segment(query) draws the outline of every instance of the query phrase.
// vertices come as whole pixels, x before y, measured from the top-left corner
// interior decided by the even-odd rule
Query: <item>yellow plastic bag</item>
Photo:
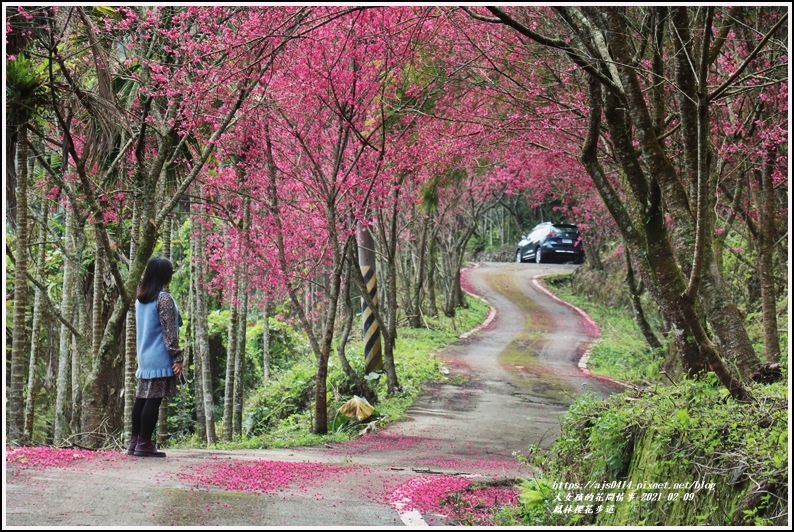
[[[356,396],[354,397],[341,406],[338,411],[342,414],[350,418],[355,416],[360,422],[370,417],[374,411],[374,407],[370,405],[366,399]]]

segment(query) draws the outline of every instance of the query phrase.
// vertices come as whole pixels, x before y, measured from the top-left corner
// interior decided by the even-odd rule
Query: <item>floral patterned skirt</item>
[[[136,394],[136,398],[150,399],[151,398],[158,398],[175,397],[177,389],[177,377],[166,377],[164,378],[139,379]]]

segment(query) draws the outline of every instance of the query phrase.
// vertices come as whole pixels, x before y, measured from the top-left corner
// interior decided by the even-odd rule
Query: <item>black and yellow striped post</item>
[[[368,374],[372,372],[381,370],[383,366],[381,344],[380,326],[366,300],[362,298],[363,335],[365,356],[365,373]],[[367,226],[361,224],[359,232],[359,244],[358,248],[359,264],[369,294],[373,303],[377,308],[377,283],[374,242],[371,234]]]

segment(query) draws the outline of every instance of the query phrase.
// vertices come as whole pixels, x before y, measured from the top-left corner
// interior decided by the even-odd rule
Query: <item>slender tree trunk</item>
[[[410,325],[415,318],[418,319],[420,315],[415,315],[412,310],[412,298],[414,283],[415,269],[413,264],[415,261],[415,254],[414,245],[408,243],[404,252],[399,254],[396,258],[394,265],[395,273],[395,283],[398,287],[398,294],[399,300],[397,304],[398,308],[403,309],[405,317]]]
[[[663,346],[656,336],[646,318],[641,299],[642,289],[641,284],[636,281],[632,264],[630,252],[626,246],[624,253],[627,271],[627,282],[630,294],[632,309],[637,323],[641,331],[647,342],[652,349],[659,349]]]
[[[234,434],[238,435],[242,435],[242,417],[244,406],[244,380],[246,360],[246,341],[248,294],[245,281],[241,282],[239,288],[240,314],[238,320],[238,344],[237,355],[235,358],[235,368],[236,382],[234,390],[233,429]],[[242,280],[248,277],[243,275]]]
[[[70,389],[71,393],[70,410],[69,421],[70,419],[70,434],[75,435],[82,433],[81,416],[82,394],[81,386],[83,354],[88,352],[88,347],[81,338],[72,335],[71,340],[72,344],[71,349],[71,361],[70,365],[71,373],[71,384]],[[81,331],[87,322],[87,317],[85,311],[85,305],[77,304],[77,319]],[[75,292],[74,298],[78,299],[78,288],[82,283],[76,282],[73,284]]]
[[[760,213],[759,228],[758,257],[758,268],[760,280],[762,301],[761,305],[763,319],[765,352],[766,360],[771,363],[778,363],[781,358],[780,340],[778,332],[774,270],[775,207],[775,198],[772,177],[776,155],[776,147],[772,147],[767,153],[765,166],[759,174],[759,181],[756,194],[756,204]]]
[[[442,284],[444,296],[443,312],[446,317],[453,318],[456,313],[456,304],[454,292],[454,281],[455,273],[453,265],[456,261],[452,258],[451,253],[442,251],[441,256]]]
[[[240,279],[237,298],[239,302],[240,311],[237,325],[238,347],[235,359],[235,373],[237,380],[234,390],[233,425],[233,434],[242,435],[242,421],[244,404],[245,386],[246,346],[248,299],[248,267],[243,263],[240,267]],[[244,209],[242,231],[241,255],[247,253],[250,248],[247,239],[250,230],[251,220],[250,198],[246,197],[244,201]]]
[[[438,314],[438,305],[436,295],[437,256],[437,239],[435,233],[430,238],[429,252],[427,256],[428,265],[427,266],[427,305],[426,314],[431,317],[436,317]]]
[[[27,341],[26,314],[28,294],[27,276],[28,272],[28,245],[29,237],[27,185],[28,175],[27,125],[23,124],[19,129],[18,148],[16,200],[16,220],[17,226],[14,298],[11,364],[10,379],[8,383],[6,406],[7,441],[12,442],[19,441],[24,431],[24,412],[23,389],[24,371],[27,354]],[[12,166],[15,161],[11,160],[6,163]]]
[[[28,381],[28,391],[25,406],[25,416],[23,436],[21,443],[25,445],[33,444],[33,432],[36,400],[39,390],[39,384],[37,376],[37,368],[42,352],[40,329],[45,306],[44,299],[46,295],[41,288],[37,288],[34,301]],[[39,272],[45,272],[47,229],[49,209],[45,208],[42,213],[43,218],[40,229],[40,240],[37,263]]]
[[[414,281],[413,293],[411,299],[411,303],[409,321],[409,326],[420,329],[423,325],[421,318],[422,298],[423,293],[425,272],[427,240],[429,229],[429,217],[423,216],[421,235],[417,251],[416,262],[415,266],[416,270]]]
[[[197,340],[198,335],[197,320],[199,313],[197,302],[198,279],[196,259],[192,257],[196,249],[195,240],[195,236],[190,238],[190,253],[191,257],[190,272],[190,284],[189,288],[190,298],[189,305],[191,318],[190,323],[191,328],[190,349],[193,366],[194,399],[196,415],[196,434],[200,441],[207,443],[206,418],[204,400],[204,394],[201,359],[198,355]]]
[[[264,324],[263,329],[263,384],[267,384],[270,379],[271,353],[271,337],[269,325],[269,320],[270,306],[269,295],[265,295],[262,312]]]
[[[209,345],[209,341],[206,283],[205,265],[201,256],[206,248],[206,231],[201,223],[195,223],[195,230],[196,236],[192,239],[193,249],[191,254],[193,258],[196,272],[195,286],[196,294],[196,313],[194,317],[195,323],[196,356],[197,364],[201,369],[201,385],[204,409],[206,441],[208,445],[213,445],[218,441],[215,429],[214,402],[214,393]]]
[[[75,326],[80,331],[80,335],[72,335],[71,366],[70,430],[71,434],[79,436],[82,432],[82,382],[85,377],[85,368],[90,366],[92,359],[92,322],[89,318],[90,305],[87,297],[88,293],[84,290],[86,273],[82,265],[82,258],[89,243],[85,230],[85,224],[80,222],[76,215],[73,222],[75,245],[75,252],[73,304],[75,311]],[[107,421],[101,429],[106,430],[114,424],[113,405],[108,405]]]
[[[169,398],[165,397],[160,404],[158,416],[157,439],[157,445],[161,447],[165,446],[168,434],[168,422]],[[164,257],[173,262],[172,243],[173,218],[169,217],[166,221],[162,236],[162,246],[160,254]]]
[[[62,323],[60,329],[58,373],[54,425],[54,444],[61,447],[69,437],[68,431],[69,425],[67,414],[67,399],[70,395],[69,390],[71,370],[71,331]],[[74,313],[74,258],[75,254],[74,239],[74,217],[70,208],[65,209],[64,254],[62,289],[60,311],[66,320],[72,321]]]
[[[453,286],[456,304],[457,306],[466,309],[470,307],[466,300],[462,285],[462,272],[465,255],[465,249],[466,243],[457,249],[457,256],[454,280],[454,286]]]
[[[101,239],[96,237],[96,251],[94,268],[92,314],[91,328],[92,356],[92,362],[97,359],[103,331],[104,270],[105,259]]]
[[[397,209],[398,199],[396,191],[391,207],[392,211],[388,226],[389,231],[388,238],[384,238],[383,245],[388,252],[384,253],[383,270],[386,274],[384,290],[386,303],[383,307],[385,311],[385,330],[383,346],[384,370],[386,374],[389,393],[394,393],[401,390],[394,361],[394,352],[397,334],[397,308],[398,304],[396,267],[397,261],[397,228],[399,219]]]
[[[198,356],[194,356],[194,376],[193,380],[194,390],[194,400],[196,415],[196,436],[200,442],[207,443],[207,420],[205,411],[204,396],[204,387],[202,375],[203,371],[201,360]]]
[[[223,432],[225,441],[232,441],[234,436],[233,428],[233,419],[235,387],[237,386],[235,370],[237,365],[236,359],[239,355],[238,350],[238,339],[239,301],[234,301],[237,300],[240,275],[240,266],[238,262],[234,269],[232,285],[228,293],[231,295],[229,321],[227,332],[227,350],[225,380],[223,421]]]
[[[130,441],[132,428],[132,410],[135,400],[137,388],[137,379],[135,375],[137,370],[137,346],[136,329],[135,298],[133,297],[127,309],[125,321],[124,356],[124,428],[125,442]],[[132,225],[130,233],[130,256],[135,257],[139,233],[139,225],[140,221],[137,208],[133,208]]]

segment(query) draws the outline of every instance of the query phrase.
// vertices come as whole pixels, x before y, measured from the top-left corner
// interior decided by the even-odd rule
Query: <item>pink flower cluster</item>
[[[284,462],[264,460],[258,460],[250,462],[232,461],[222,464],[212,464],[200,467],[194,472],[177,474],[178,478],[187,483],[194,483],[199,487],[215,486],[226,490],[241,491],[256,493],[270,493],[278,490],[282,490],[297,480],[303,482],[299,487],[305,491],[308,483],[325,480],[345,472],[349,468],[341,466],[329,466],[313,463],[295,462]]]
[[[489,526],[493,524],[492,513],[503,506],[514,506],[518,504],[518,493],[513,486],[485,486],[469,489],[473,481],[467,478],[450,476],[437,476],[435,477],[417,477],[402,484],[390,492],[389,496],[392,506],[399,511],[416,510],[424,514],[437,514],[453,520],[469,524]]]
[[[423,513],[431,512],[442,513],[440,503],[450,493],[462,490],[470,485],[472,480],[461,477],[444,475],[431,477],[425,476],[410,479],[390,492],[388,501],[399,511],[417,510]]]
[[[94,451],[75,449],[61,449],[46,447],[21,447],[15,448],[7,447],[5,460],[7,464],[13,464],[21,468],[27,468],[31,467],[39,469],[43,469],[53,467],[66,467],[78,463],[82,463],[100,457],[111,457],[118,456],[118,452],[104,451]]]

